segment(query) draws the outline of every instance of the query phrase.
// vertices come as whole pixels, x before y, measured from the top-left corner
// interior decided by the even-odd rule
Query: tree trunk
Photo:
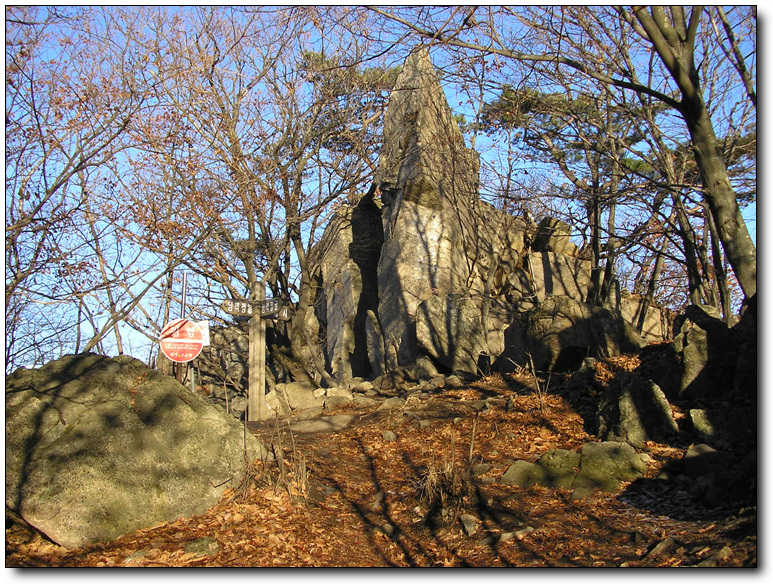
[[[602,305],[610,299],[613,288],[613,283],[615,276],[614,265],[619,241],[615,236],[615,217],[616,205],[613,200],[610,204],[607,231],[607,257],[600,294],[600,304]]]
[[[720,246],[719,236],[711,214],[706,208],[706,221],[708,225],[711,240],[715,287],[718,292],[722,312],[725,322],[729,323],[731,312],[730,298],[726,275]]]
[[[756,248],[751,239],[734,191],[730,183],[724,160],[718,153],[718,143],[709,116],[699,97],[695,98],[696,103],[692,103],[685,107],[683,114],[692,139],[692,146],[705,189],[704,198],[708,205],[721,242],[727,258],[746,297],[752,297],[756,292]]]
[[[701,284],[701,275],[698,269],[697,260],[697,251],[692,232],[692,228],[690,224],[681,199],[678,194],[674,194],[673,198],[678,228],[679,235],[682,240],[684,248],[685,265],[687,270],[689,294],[691,303],[696,304],[701,304],[701,296],[700,292]]]
[[[588,304],[595,306],[600,304],[601,285],[601,277],[602,273],[601,262],[601,217],[600,204],[598,198],[598,193],[591,194],[589,213],[589,217],[591,230],[591,244],[592,254],[591,277],[588,298]]]
[[[652,274],[649,280],[647,291],[643,299],[636,324],[636,328],[640,334],[643,331],[649,307],[653,304],[656,286],[660,276],[664,262],[665,254],[669,240],[668,236],[664,234],[660,247],[657,251]],[[676,211],[675,207],[672,211],[669,221],[673,221]]]
[[[708,204],[727,258],[746,297],[750,299],[756,292],[756,249],[749,234],[730,181],[724,157],[720,154],[716,137],[710,116],[702,97],[703,91],[694,59],[696,38],[703,7],[693,7],[688,20],[682,7],[671,7],[672,13],[680,16],[670,24],[663,7],[651,7],[649,13],[644,5],[633,8],[634,15],[647,38],[679,88],[682,98],[677,107],[685,121],[691,140],[692,148],[704,187],[703,197]]]

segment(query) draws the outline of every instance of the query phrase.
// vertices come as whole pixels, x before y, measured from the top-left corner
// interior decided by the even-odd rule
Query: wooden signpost
[[[265,291],[261,286],[257,286],[251,300],[228,299],[221,306],[227,313],[237,316],[250,317],[248,368],[249,372],[248,377],[248,400],[247,421],[255,421],[266,419],[265,382],[266,324],[265,318],[274,317],[283,320],[289,320],[290,316],[289,307],[283,305],[282,300],[275,298],[265,299]]]

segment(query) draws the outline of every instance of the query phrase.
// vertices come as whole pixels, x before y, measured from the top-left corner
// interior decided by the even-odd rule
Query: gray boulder
[[[275,390],[283,411],[294,411],[308,409],[324,405],[324,392],[319,390],[312,382],[306,381],[296,381],[289,383],[282,383],[276,384]]]
[[[562,487],[571,487],[573,483],[581,463],[581,454],[573,451],[562,449],[552,449],[540,457],[537,464],[543,468],[545,473],[545,486],[553,487],[557,488]]]
[[[706,444],[696,444],[688,447],[683,459],[685,472],[689,477],[695,479],[707,474],[719,474],[725,472],[728,468],[734,464],[735,460],[731,455],[725,452],[717,450]]]
[[[524,269],[514,271],[508,277],[513,291],[511,296],[518,297],[534,298],[541,302],[548,295],[562,295],[569,296],[583,303],[586,299],[591,278],[591,265],[590,261],[567,255],[547,251],[524,254]]]
[[[648,468],[641,456],[637,454],[631,445],[623,442],[604,441],[606,442],[589,442],[584,445],[581,452],[580,468],[572,487],[588,493],[594,489],[600,489],[605,492],[616,492],[620,487],[622,482],[632,481],[645,475]]]
[[[371,195],[365,197],[355,206],[341,208],[330,222],[316,251],[321,256],[322,296],[317,306],[317,317],[326,330],[324,352],[332,374],[340,384],[349,383],[353,377],[370,375],[374,371],[379,374],[382,368],[375,350],[379,344],[383,344],[378,327],[373,327],[370,321],[378,308],[378,299],[376,271],[383,241],[380,206]]]
[[[481,356],[495,359],[505,351],[505,332],[512,319],[510,307],[494,299],[486,298],[449,295],[444,296],[433,295],[419,305],[416,314],[416,336],[420,349],[448,369],[454,371],[464,371],[474,374],[479,373]]]
[[[479,163],[477,153],[465,147],[463,137],[448,105],[437,75],[426,50],[416,50],[408,57],[396,82],[384,119],[384,144],[374,182],[381,192],[384,241],[378,266],[379,320],[383,328],[386,369],[413,363],[417,356],[413,318],[419,305],[437,289],[449,293],[461,292],[465,289],[469,271],[464,245],[466,228],[460,216],[477,196]]]
[[[570,371],[579,369],[586,357],[608,357],[639,350],[644,343],[632,326],[605,308],[589,306],[571,297],[548,295],[541,304],[525,313],[524,318],[524,346],[533,359],[535,367],[540,370]]]
[[[242,425],[219,407],[211,405],[174,380],[128,356],[110,358],[90,353],[66,356],[33,370],[21,368],[6,378],[5,441],[5,505],[56,542],[69,547],[110,540],[129,532],[165,521],[201,513],[219,501],[226,488],[238,486],[248,461],[268,453]]]
[[[501,477],[500,482],[504,484],[511,484],[526,488],[535,485],[543,484],[546,477],[545,470],[536,464],[523,460],[516,460],[506,471]]]
[[[614,293],[610,303],[610,308],[616,309],[625,321],[636,325],[645,306],[647,306],[646,314],[642,324],[641,336],[648,342],[660,342],[671,338],[671,325],[674,315],[669,309],[653,304],[649,304],[645,301],[645,297],[639,294]]]
[[[644,379],[633,373],[625,371],[618,371],[608,387],[598,415],[599,426],[597,434],[606,440],[624,441],[638,448],[642,447],[645,441],[651,440],[661,442],[667,442],[676,436],[679,430],[670,405],[661,389],[653,381]]]
[[[552,252],[567,255],[574,256],[578,255],[579,251],[576,245],[570,240],[571,234],[571,226],[563,221],[550,217],[546,217],[540,221],[537,230],[532,247],[535,252]]]
[[[343,207],[330,222],[314,253],[321,264],[316,323],[292,320],[317,335],[325,349],[325,368],[343,385],[353,377],[378,378],[400,367],[413,368],[416,361],[428,356],[442,372],[457,370],[486,375],[491,371],[506,372],[529,363],[528,354],[532,354],[538,369],[569,370],[586,356],[610,356],[638,348],[643,340],[619,315],[622,307],[635,317],[635,308],[616,300],[608,309],[585,306],[590,282],[590,262],[582,258],[571,238],[571,225],[549,217],[539,223],[503,212],[479,198],[479,154],[467,147],[426,48],[418,48],[407,57],[391,93],[384,118],[383,146],[371,189],[355,207]],[[658,339],[660,319],[645,322],[648,337]],[[528,330],[514,317],[514,313],[528,313]],[[415,373],[423,380],[434,375],[422,366]],[[561,317],[551,312],[560,303]],[[373,382],[382,392],[387,388]]]
[[[679,386],[679,396],[687,399],[708,398],[726,395],[733,387],[736,364],[738,357],[738,348],[729,327],[720,319],[716,307],[692,305],[686,308],[685,314],[677,317],[674,326],[675,332],[674,347],[681,361],[683,371]]]
[[[746,500],[756,500],[756,486],[757,478],[756,451],[751,451],[741,459],[728,452],[717,450],[706,444],[695,444],[688,448],[683,459],[684,471],[690,482],[688,492],[709,507],[716,507],[729,500],[736,502]]]
[[[574,499],[590,495],[594,489],[600,489],[606,492],[616,492],[624,481],[632,481],[646,474],[646,464],[641,456],[627,443],[606,441],[599,443],[586,443],[580,453],[561,449],[552,449],[546,453],[535,463],[522,460],[515,461],[501,477],[500,482],[525,487],[537,485],[553,488],[570,488],[574,490]]]
[[[572,487],[580,462],[580,454],[572,451],[561,449],[551,449],[535,463],[531,463],[521,460],[515,461],[505,472],[500,481],[505,484],[512,484],[524,487],[535,485],[540,485],[553,488]]]

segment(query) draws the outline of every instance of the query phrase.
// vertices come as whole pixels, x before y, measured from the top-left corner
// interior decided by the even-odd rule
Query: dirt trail
[[[521,390],[501,378],[489,378],[461,389],[411,396],[399,409],[341,407],[318,420],[299,421],[290,419],[249,427],[265,444],[271,445],[278,461],[254,464],[250,478],[204,515],[186,518],[129,534],[109,543],[67,551],[28,533],[16,525],[7,530],[6,566],[535,566],[548,567],[625,566],[756,565],[756,508],[705,509],[685,493],[654,479],[662,467],[683,455],[684,449],[648,443],[651,462],[647,478],[626,486],[620,494],[597,493],[590,498],[572,502],[568,489],[522,488],[495,482],[515,459],[534,460],[551,448],[578,449],[591,438],[584,430],[584,420],[560,394],[560,388],[545,397]]]

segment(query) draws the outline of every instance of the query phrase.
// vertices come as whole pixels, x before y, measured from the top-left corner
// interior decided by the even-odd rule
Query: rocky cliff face
[[[325,360],[340,384],[356,377],[374,377],[396,368],[412,366],[418,359],[428,357],[440,370],[478,372],[493,366],[503,370],[528,363],[529,355],[540,355],[541,366],[554,367],[568,342],[579,356],[594,356],[643,344],[631,325],[638,306],[636,299],[615,297],[613,306],[591,310],[585,305],[590,279],[590,262],[579,258],[577,247],[570,241],[571,226],[550,217],[538,224],[499,211],[479,198],[479,160],[476,151],[466,148],[427,52],[419,49],[408,57],[391,95],[385,117],[384,145],[371,192],[355,207],[342,211],[330,224],[322,240],[322,296],[316,313],[323,329]],[[652,307],[646,331],[650,340],[661,340],[668,334],[660,321],[660,310]],[[551,306],[562,306],[561,318],[537,331],[535,323],[546,323],[545,301]]]

